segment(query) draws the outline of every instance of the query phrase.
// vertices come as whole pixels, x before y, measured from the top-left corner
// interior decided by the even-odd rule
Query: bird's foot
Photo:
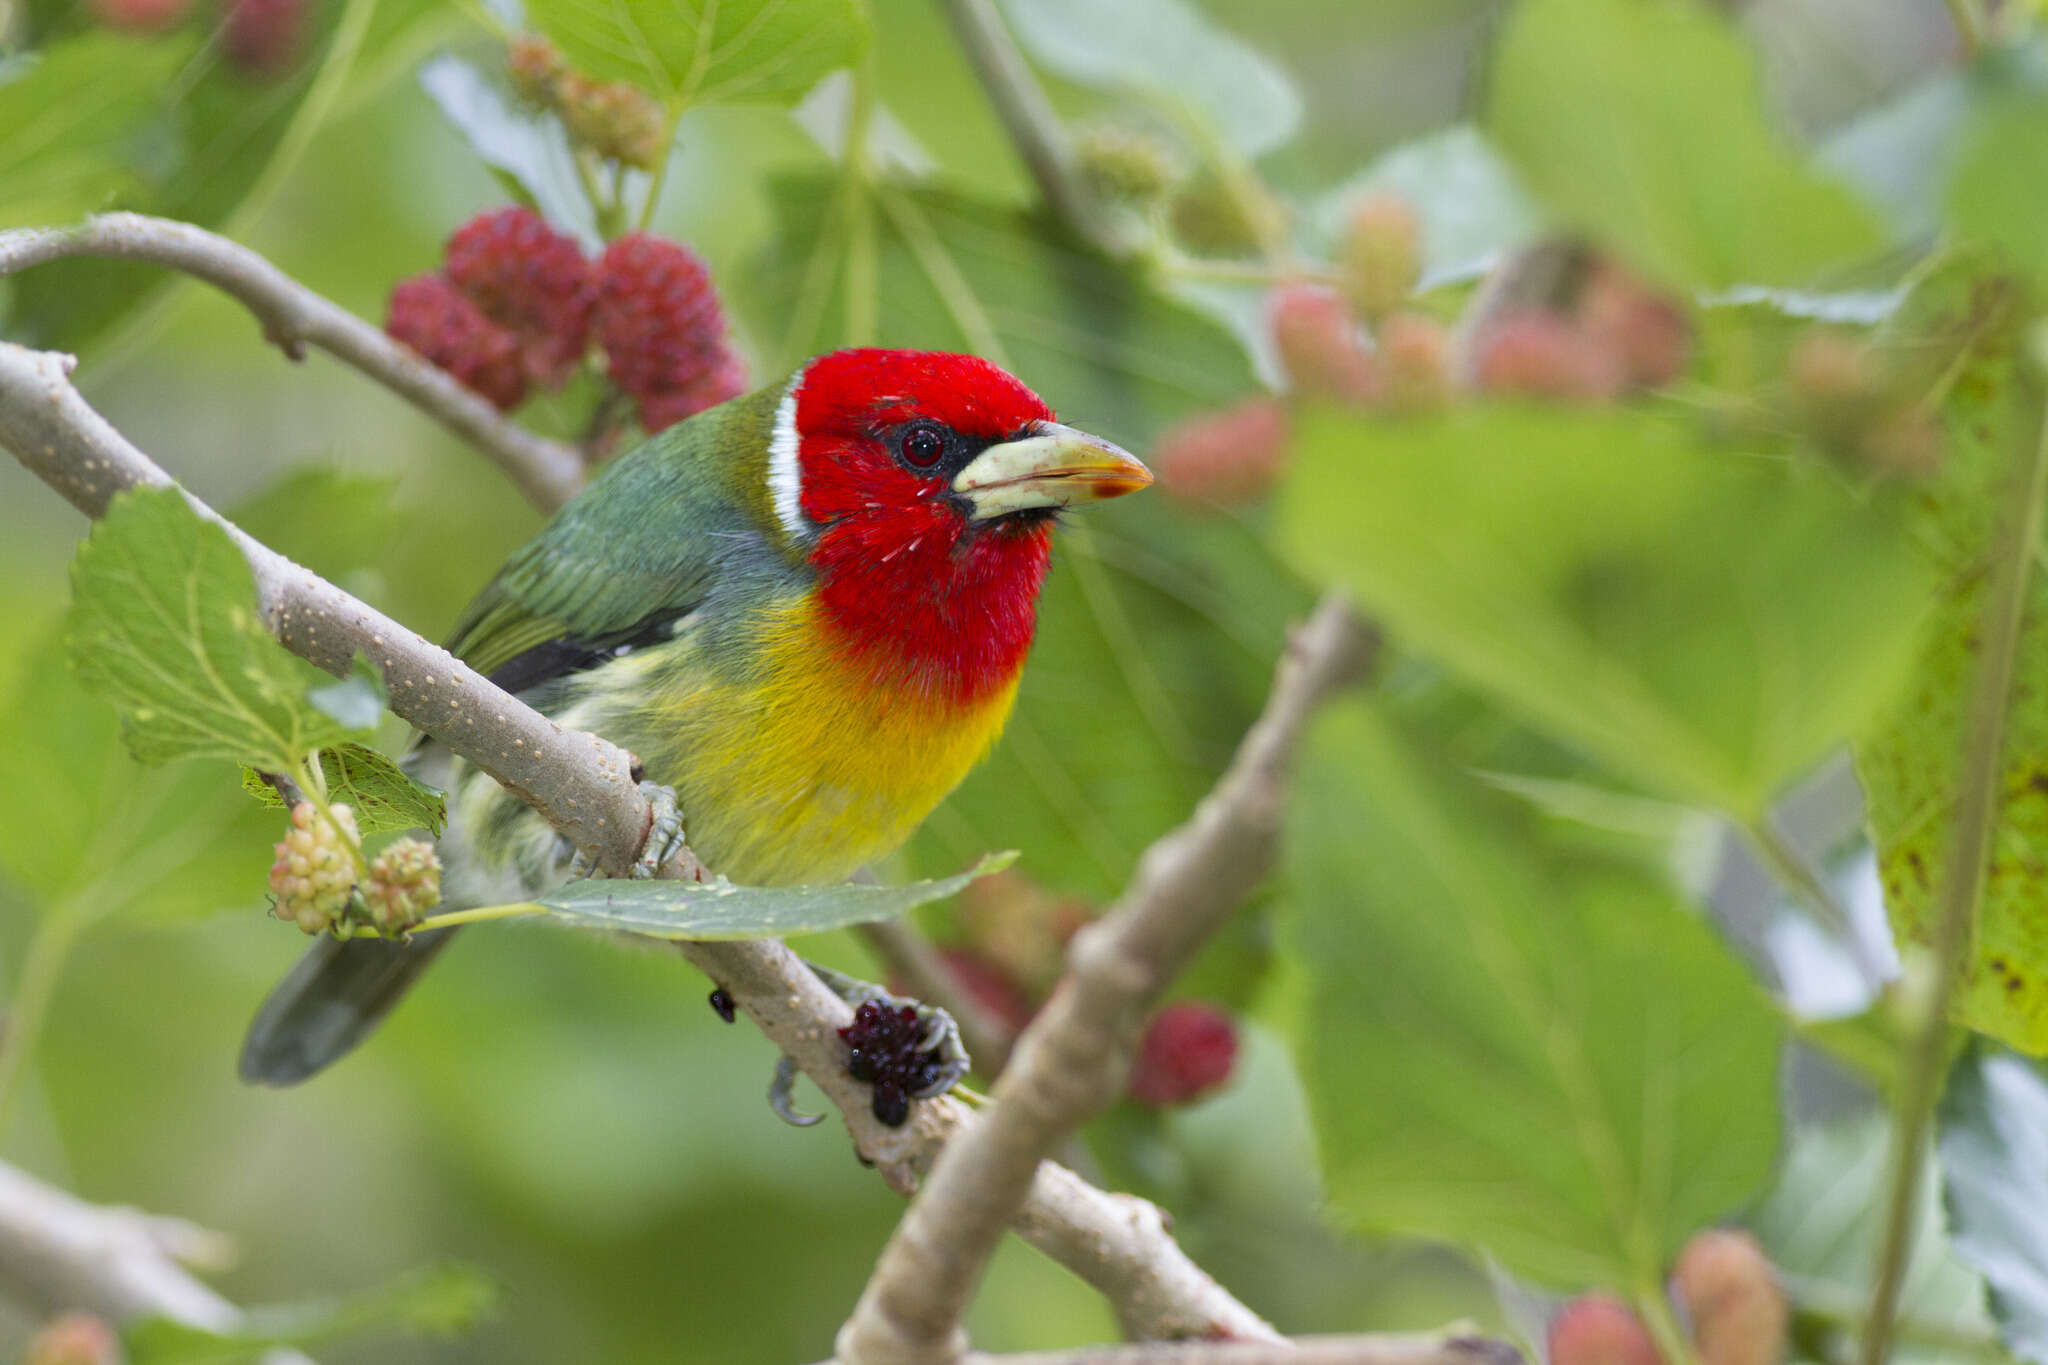
[[[629,878],[637,880],[655,879],[663,865],[688,845],[674,788],[642,780],[637,786],[651,808],[650,824],[639,855],[629,871]],[[593,875],[596,865],[582,852],[577,850],[569,861],[568,874],[571,879],[581,879]]]

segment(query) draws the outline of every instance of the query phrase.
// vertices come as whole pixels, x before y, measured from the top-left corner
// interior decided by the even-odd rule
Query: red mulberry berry
[[[516,406],[525,398],[528,382],[516,335],[492,321],[441,274],[427,274],[402,281],[392,293],[386,326],[387,333],[504,411]]]
[[[517,335],[527,378],[544,388],[563,382],[585,354],[595,290],[589,263],[575,240],[551,229],[538,215],[525,207],[510,207],[477,216],[450,236],[443,273],[487,318]]]
[[[1237,1030],[1229,1016],[1213,1006],[1196,1002],[1177,1002],[1157,1013],[1140,1041],[1128,1084],[1130,1096],[1141,1104],[1157,1108],[1186,1104],[1224,1084],[1230,1077],[1238,1049]]]
[[[1608,347],[1562,317],[1553,314],[1529,311],[1510,314],[1488,324],[1475,347],[1476,383],[1482,390],[1581,401],[1600,401],[1614,398],[1626,386],[1628,375],[1620,358]]]
[[[247,74],[262,77],[275,77],[295,66],[304,48],[307,34],[308,0],[228,0],[223,19],[221,36],[222,48],[231,63]]]
[[[1344,302],[1330,289],[1314,285],[1296,284],[1275,289],[1269,301],[1269,322],[1282,366],[1295,390],[1306,396],[1332,397],[1354,402],[1369,401],[1377,387],[1370,358],[1356,336]]]
[[[706,266],[688,247],[636,232],[613,242],[600,260],[594,324],[617,387],[641,401],[643,427],[652,432],[738,393],[744,387],[744,373],[727,345],[725,318]]]
[[[418,924],[426,912],[440,903],[441,863],[433,846],[421,840],[405,837],[385,847],[371,863],[360,895],[370,923],[386,934],[397,933]]]
[[[1669,295],[1649,286],[1618,262],[1604,256],[1595,262],[1577,305],[1576,318],[1586,333],[1609,347],[1618,360],[1631,387],[1653,388],[1671,383],[1683,374],[1692,354],[1691,326],[1680,304]]]
[[[1178,500],[1233,506],[1254,500],[1271,485],[1285,461],[1289,421],[1284,407],[1277,399],[1251,399],[1226,410],[1189,419],[1163,434],[1151,455],[1161,489]]]
[[[1566,1304],[1552,1321],[1547,1334],[1548,1357],[1552,1365],[1665,1365],[1647,1328],[1633,1310],[1614,1296],[1596,1293],[1583,1295]]]
[[[350,806],[337,804],[329,808],[334,821],[323,818],[311,803],[302,801],[291,810],[291,828],[285,839],[275,845],[275,859],[269,874],[269,887],[276,899],[273,914],[296,923],[306,933],[315,934],[331,927],[341,919],[348,908],[356,878],[355,850],[361,839]]]

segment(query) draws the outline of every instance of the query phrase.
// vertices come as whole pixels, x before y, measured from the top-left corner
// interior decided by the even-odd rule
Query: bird
[[[447,645],[462,660],[564,727],[600,734],[636,756],[647,780],[673,789],[690,846],[706,867],[744,886],[835,883],[896,849],[995,744],[1016,698],[1061,511],[1143,489],[1152,477],[1141,461],[1112,443],[1062,424],[1032,389],[992,362],[968,354],[860,347],[811,358],[785,380],[685,419],[617,458],[500,569],[460,618]],[[457,931],[443,928],[401,940],[321,938],[266,998],[246,1036],[238,1069],[248,1083],[285,1087],[313,1076],[358,1045],[396,1005]],[[448,793],[448,822],[439,842],[447,907],[525,900],[572,875],[573,851],[537,813],[441,745],[422,737],[405,759],[409,772]]]

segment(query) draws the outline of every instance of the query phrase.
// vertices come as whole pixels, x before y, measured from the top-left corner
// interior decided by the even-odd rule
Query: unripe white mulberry
[[[389,844],[371,863],[362,890],[362,905],[371,923],[383,933],[392,934],[414,926],[440,901],[441,865],[433,845],[421,840],[406,837]]]
[[[310,802],[299,802],[290,813],[292,828],[275,847],[275,858],[269,876],[269,886],[276,899],[273,914],[296,923],[307,934],[316,934],[337,924],[347,909],[355,882],[356,854],[361,839],[351,807],[339,804],[329,807],[334,821],[325,820]]]

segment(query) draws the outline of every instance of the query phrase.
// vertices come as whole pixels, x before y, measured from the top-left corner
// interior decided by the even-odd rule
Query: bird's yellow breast
[[[1015,701],[1016,677],[974,702],[956,702],[883,681],[834,640],[815,598],[807,596],[762,613],[745,682],[734,682],[721,670],[681,668],[669,674],[683,685],[657,689],[663,743],[641,751],[651,777],[676,786],[691,844],[708,866],[744,884],[835,881],[898,847],[994,744]]]

